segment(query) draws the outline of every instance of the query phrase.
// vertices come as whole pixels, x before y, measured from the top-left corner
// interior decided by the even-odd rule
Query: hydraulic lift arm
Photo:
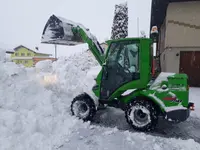
[[[88,44],[88,46],[90,50],[93,54],[101,66],[103,63],[103,54],[104,52],[99,43],[97,40],[90,37],[88,35],[82,28],[78,26],[78,27],[72,29],[73,33],[78,33],[83,41]]]

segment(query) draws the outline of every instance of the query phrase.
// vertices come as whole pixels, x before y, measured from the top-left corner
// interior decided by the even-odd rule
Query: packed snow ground
[[[11,62],[5,62],[4,53],[0,50],[0,137],[0,150],[52,150],[56,149],[69,150],[92,150],[97,149],[105,150],[110,149],[121,150],[132,149],[141,150],[145,149],[156,150],[200,150],[200,120],[200,103],[198,99],[200,95],[200,89],[192,88],[190,98],[196,105],[196,111],[192,113],[190,118],[185,122],[178,125],[167,125],[162,123],[155,133],[149,134],[134,132],[125,121],[123,113],[119,110],[113,108],[109,108],[98,112],[94,123],[84,122],[71,116],[69,107],[73,97],[84,91],[89,91],[94,82],[91,79],[91,73],[87,76],[88,71],[93,67],[97,66],[97,63],[92,56],[85,52],[66,58],[60,58],[57,62],[53,63],[46,61],[40,63],[34,68],[27,69],[22,66],[18,66]],[[42,79],[43,74],[56,74],[57,78],[51,81],[54,85],[47,86]]]

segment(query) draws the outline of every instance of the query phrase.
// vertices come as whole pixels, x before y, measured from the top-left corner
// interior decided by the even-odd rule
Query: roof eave
[[[35,53],[41,55],[39,54],[44,55],[52,56],[52,54],[40,53],[35,52]]]
[[[151,7],[150,28],[151,31],[152,26],[157,26],[158,28],[159,31],[160,29],[160,28],[163,23],[166,16],[167,8],[169,3],[176,2],[190,2],[190,0],[152,0]],[[191,0],[194,1],[200,1],[200,0]]]

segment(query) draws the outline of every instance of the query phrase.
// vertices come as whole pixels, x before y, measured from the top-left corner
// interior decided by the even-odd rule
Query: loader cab
[[[108,41],[108,48],[105,59],[105,62],[102,69],[102,73],[100,99],[105,100],[116,94],[117,95],[121,92],[126,90],[128,89],[141,88],[145,88],[150,80],[151,78],[151,60],[152,56],[151,49],[151,43],[152,43],[151,39],[145,38],[127,38],[123,39]]]

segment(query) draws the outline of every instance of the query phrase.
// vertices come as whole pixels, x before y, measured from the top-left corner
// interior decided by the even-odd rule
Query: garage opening
[[[180,73],[184,73],[188,75],[189,79],[189,85],[193,87],[200,87],[200,51],[181,51],[180,54],[180,62],[179,71]]]

